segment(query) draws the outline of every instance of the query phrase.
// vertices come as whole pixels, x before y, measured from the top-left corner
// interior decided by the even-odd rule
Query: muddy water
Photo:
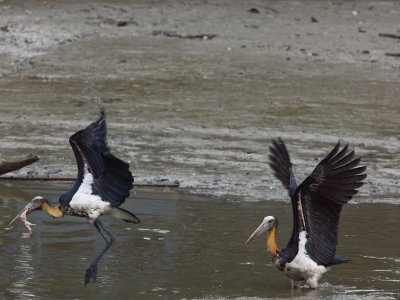
[[[313,291],[304,289],[292,290],[288,279],[272,266],[265,250],[265,242],[261,239],[249,245],[244,245],[245,240],[266,214],[272,214],[280,219],[279,244],[283,246],[288,238],[291,219],[289,204],[282,202],[244,202],[237,200],[194,195],[183,191],[136,189],[135,193],[125,202],[124,207],[134,212],[142,219],[142,223],[136,226],[128,225],[107,217],[103,218],[106,225],[118,239],[100,264],[97,282],[84,288],[82,283],[84,271],[93,257],[103,246],[103,241],[90,224],[77,218],[51,219],[39,211],[29,218],[37,225],[29,236],[21,223],[11,230],[4,230],[5,226],[20,208],[32,197],[39,194],[46,195],[54,201],[68,186],[30,183],[1,184],[0,191],[1,220],[0,241],[2,252],[0,259],[0,298],[11,299],[175,299],[221,298],[225,299],[254,297],[259,298],[353,299],[364,298],[394,299],[400,297],[400,263],[398,229],[400,225],[400,206],[381,203],[355,204],[347,205],[343,211],[337,253],[351,259],[353,263],[334,267],[321,281],[321,287]]]

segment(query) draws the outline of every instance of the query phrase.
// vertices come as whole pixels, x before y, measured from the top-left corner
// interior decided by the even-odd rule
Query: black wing
[[[269,148],[271,153],[269,156],[270,162],[269,164],[273,171],[273,173],[277,179],[279,179],[283,185],[288,191],[290,195],[294,195],[295,190],[297,186],[294,175],[292,169],[292,165],[289,154],[285,145],[282,139],[278,138],[277,140],[273,140],[272,144]]]
[[[344,146],[340,151],[340,141],[329,154],[319,163],[310,176],[307,177],[299,186],[296,191],[296,197],[298,205],[300,222],[300,227],[305,228],[308,235],[308,241],[306,245],[306,249],[309,256],[319,264],[327,266],[343,262],[339,257],[335,257],[339,219],[343,204],[347,203],[358,192],[357,189],[363,185],[363,181],[367,175],[362,173],[366,170],[365,166],[361,167],[357,167],[361,158],[354,159],[354,151],[348,152],[348,145]]]
[[[281,138],[276,139],[278,140],[273,140],[272,144],[269,148],[271,152],[269,156],[270,162],[269,164],[276,178],[280,180],[283,185],[288,191],[291,198],[292,209],[293,215],[293,227],[291,237],[286,247],[288,249],[294,249],[294,252],[297,253],[298,236],[297,232],[298,222],[298,210],[296,201],[294,196],[297,186],[294,174],[293,173],[291,160],[285,144]]]
[[[75,155],[78,169],[78,174],[74,186],[67,192],[60,197],[60,204],[65,205],[68,203],[79,188],[82,182],[85,172],[91,173],[93,177],[93,181],[92,186],[93,194],[98,195],[105,201],[109,202],[113,206],[119,206],[124,202],[125,198],[129,196],[129,192],[133,185],[133,178],[128,164],[112,155],[110,152],[106,142],[106,130],[105,113],[102,109],[99,119],[90,125],[85,129],[77,132],[70,137],[69,141]]]

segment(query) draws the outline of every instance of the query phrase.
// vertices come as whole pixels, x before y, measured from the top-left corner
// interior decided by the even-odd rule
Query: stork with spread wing
[[[27,221],[26,216],[34,211],[41,210],[53,217],[59,218],[65,215],[83,217],[87,218],[95,227],[104,239],[106,243],[105,247],[90,265],[86,272],[84,280],[85,287],[91,279],[95,280],[97,275],[97,266],[98,262],[104,254],[111,246],[115,239],[107,230],[99,218],[102,214],[110,214],[115,217],[124,221],[137,224],[141,221],[130,212],[119,207],[129,195],[129,192],[133,186],[133,177],[129,169],[129,165],[123,161],[111,154],[106,141],[106,128],[105,113],[102,109],[99,119],[90,125],[85,129],[77,132],[71,136],[69,140],[76,159],[78,171],[77,177],[72,188],[60,197],[58,205],[52,207],[49,203],[48,200],[40,196],[36,197],[10,222],[9,227],[22,220],[30,231],[33,224]]]
[[[335,255],[336,250],[339,219],[342,207],[346,203],[357,193],[357,189],[363,185],[363,181],[366,177],[365,166],[359,167],[360,158],[354,158],[354,151],[348,151],[348,144],[341,149],[339,142],[327,156],[319,163],[311,174],[298,187],[294,176],[289,154],[283,141],[279,138],[275,140],[270,148],[270,165],[274,174],[288,191],[291,199],[293,214],[293,226],[292,233],[286,248],[279,250],[276,243],[275,238],[278,222],[274,216],[267,216],[246,242],[246,244],[267,231],[267,247],[273,261],[277,268],[285,273],[292,281],[292,286],[296,286],[303,281],[311,288],[318,287],[318,281],[330,266],[348,262],[342,257]]]

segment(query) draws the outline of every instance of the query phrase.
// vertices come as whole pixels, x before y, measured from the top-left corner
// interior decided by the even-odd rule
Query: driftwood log
[[[26,166],[36,162],[39,160],[39,157],[32,154],[30,154],[22,158],[10,161],[6,161],[0,162],[0,175],[1,175],[20,169]]]

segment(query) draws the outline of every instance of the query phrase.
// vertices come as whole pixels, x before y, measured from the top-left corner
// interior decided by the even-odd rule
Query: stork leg
[[[294,289],[298,288],[301,282],[302,281],[296,281],[292,279],[291,280],[291,287]]]
[[[105,253],[111,246],[115,240],[115,239],[111,234],[111,233],[107,231],[102,223],[99,219],[93,220],[93,224],[98,231],[106,242],[106,246],[105,247],[97,257],[95,258],[86,271],[84,283],[85,286],[90,282],[91,278],[95,281],[97,276],[97,265],[99,261]]]

